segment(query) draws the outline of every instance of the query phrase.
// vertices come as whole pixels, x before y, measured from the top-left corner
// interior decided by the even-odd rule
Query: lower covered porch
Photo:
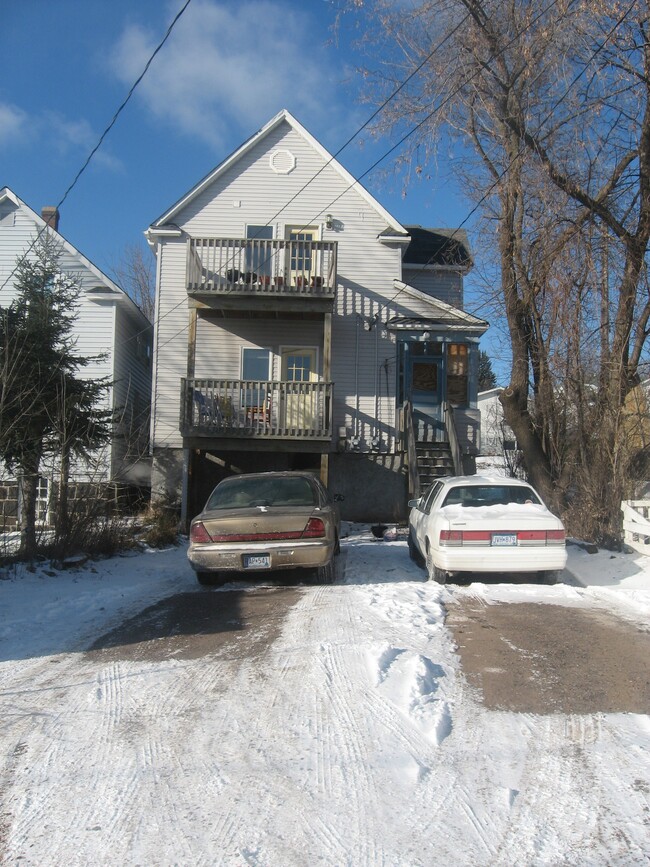
[[[181,380],[181,408],[180,429],[183,437],[194,440],[221,439],[305,440],[329,442],[332,437],[332,382],[318,382],[259,380],[197,379]]]

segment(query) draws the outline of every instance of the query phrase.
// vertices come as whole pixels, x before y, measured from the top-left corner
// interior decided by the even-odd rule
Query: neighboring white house
[[[472,264],[465,233],[400,225],[287,111],[282,111],[157,219],[146,233],[157,259],[152,432],[154,494],[182,495],[185,515],[198,511],[214,483],[230,472],[306,467],[319,473],[333,491],[344,495],[343,516],[358,520],[395,520],[404,516],[408,496],[407,439],[448,445],[452,405],[460,450],[469,457],[478,451],[479,417],[477,406],[478,343],[488,324],[463,311],[463,277]]]
[[[148,435],[151,387],[151,358],[152,328],[149,321],[128,295],[84,256],[58,232],[58,212],[53,208],[44,208],[42,216],[32,210],[8,186],[0,189],[0,307],[7,307],[15,296],[15,268],[17,260],[28,252],[38,234],[46,230],[60,247],[61,254],[59,262],[62,272],[75,276],[82,289],[73,334],[79,355],[97,359],[79,371],[79,376],[88,379],[108,378],[113,384],[106,397],[105,409],[116,410],[118,420],[113,441],[91,463],[74,466],[73,481],[98,483],[113,482],[125,487],[147,488],[150,483],[150,461],[148,457]],[[6,479],[0,486],[1,507],[6,526],[16,519],[16,483]],[[52,466],[45,469],[40,485],[39,517],[45,521],[51,491],[52,474],[57,470]]]
[[[495,387],[478,393],[478,407],[480,411],[481,446],[480,454],[486,456],[503,455],[504,451],[513,451],[516,447],[516,439],[513,431],[504,419],[503,407],[498,395],[503,391],[503,387]]]

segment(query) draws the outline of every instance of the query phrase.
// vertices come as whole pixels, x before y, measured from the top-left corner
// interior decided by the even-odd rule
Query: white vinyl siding
[[[182,439],[179,429],[181,378],[186,376],[187,366],[189,319],[186,286],[186,245],[184,240],[171,239],[160,244],[158,252],[161,280],[156,302],[156,331],[154,339],[154,355],[152,423],[152,447],[163,448],[182,448]]]
[[[426,269],[414,267],[408,268],[404,266],[402,280],[409,285],[421,291],[435,299],[439,299],[450,305],[459,309],[463,308],[462,278],[460,274],[444,270]]]
[[[116,384],[108,390],[101,408],[109,410],[123,405],[126,399],[125,383],[136,379],[145,401],[149,402],[150,388],[150,368],[135,359],[129,339],[136,330],[146,330],[146,340],[151,340],[150,326],[145,318],[123,293],[114,290],[106,279],[93,269],[83,256],[64,244],[60,236],[55,236],[62,247],[59,264],[62,271],[77,278],[82,288],[72,333],[75,341],[75,353],[93,360],[78,372],[79,377],[90,380],[105,379]],[[0,291],[0,306],[8,306],[15,296],[16,275],[12,274],[18,257],[27,252],[43,226],[30,210],[5,200],[0,206],[0,286],[7,283]],[[79,480],[108,479],[123,447],[118,437],[115,442],[102,450],[88,466],[78,462],[73,468],[73,478]],[[7,219],[7,214],[14,214],[12,219]]]
[[[395,448],[396,339],[382,325],[392,316],[433,316],[434,308],[426,300],[395,290],[394,281],[402,278],[402,245],[378,240],[388,227],[386,217],[342,177],[305,138],[285,121],[269,132],[173,216],[173,223],[191,237],[245,237],[248,226],[270,225],[276,238],[286,237],[287,227],[317,227],[323,241],[338,241],[338,287],[332,319],[331,379],[334,383],[333,431],[343,426],[364,441],[363,450],[379,435],[383,451]],[[182,447],[179,425],[180,381],[187,369],[186,240],[165,239],[158,245],[161,271],[156,363],[154,447]],[[273,347],[276,353],[281,345],[323,346],[323,323],[274,319],[210,319],[198,317],[194,376],[198,378],[240,378],[241,346]],[[279,149],[289,151],[295,158],[295,168],[288,174],[275,173],[269,165],[270,154]],[[443,298],[454,304],[454,274]],[[333,229],[326,229],[326,214],[332,214]],[[280,379],[277,355],[273,377]]]
[[[339,174],[331,167],[325,168],[314,182],[302,189],[323,167],[324,160],[302,137],[285,123],[271,133],[175,217],[176,224],[193,236],[243,236],[247,224],[263,225],[274,217],[275,237],[283,237],[288,226],[321,226],[321,240],[338,241],[338,290],[333,326],[332,357],[332,379],[334,383],[334,430],[342,425],[351,426],[351,418],[358,410],[362,417],[372,420],[377,412],[384,442],[392,449],[394,442],[395,404],[395,365],[381,366],[387,356],[395,358],[394,339],[382,331],[377,344],[375,333],[357,327],[357,317],[367,322],[377,314],[385,321],[392,306],[388,303],[395,294],[393,280],[401,275],[401,246],[381,244],[376,238],[386,229],[386,220],[353,188],[349,189]],[[287,149],[296,156],[296,168],[288,175],[278,175],[269,168],[269,154],[277,148]],[[197,376],[207,376],[208,358],[204,358],[203,338],[197,333]],[[377,433],[375,424],[366,421],[357,431],[367,442]],[[296,342],[291,323],[283,323],[283,343]],[[212,354],[211,359],[219,358],[219,370],[231,369],[228,355]],[[328,231],[324,224],[327,212],[333,215],[335,228]],[[359,342],[359,372],[355,368],[357,334]],[[280,323],[271,320],[267,326],[276,333]],[[295,333],[304,335],[304,324],[296,324]],[[312,343],[305,335],[297,341],[306,345]],[[269,345],[268,337],[258,345]],[[229,321],[224,327],[233,330]]]
[[[296,321],[292,322],[281,322],[273,320],[258,320],[254,321],[229,319],[226,323],[200,319],[197,327],[196,378],[240,379],[242,375],[241,370],[241,355],[243,347],[270,349],[273,353],[270,378],[277,380],[281,379],[280,360],[280,348],[284,345],[322,345],[323,335],[322,325],[317,322]],[[322,369],[318,374],[322,376]]]

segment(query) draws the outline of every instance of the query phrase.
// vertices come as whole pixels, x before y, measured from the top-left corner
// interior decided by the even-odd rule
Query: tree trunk
[[[55,526],[57,539],[62,551],[64,551],[68,543],[69,519],[68,494],[70,463],[70,454],[64,443],[62,450],[59,477],[59,493],[57,503],[56,523]]]
[[[20,527],[21,531],[20,554],[22,558],[32,563],[36,555],[37,544],[36,533],[36,501],[38,482],[38,470],[30,472],[25,471],[22,478],[22,506]]]

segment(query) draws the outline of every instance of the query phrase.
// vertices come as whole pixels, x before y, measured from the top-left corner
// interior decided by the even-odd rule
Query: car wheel
[[[434,565],[433,572],[433,580],[437,583],[443,585],[447,584],[449,576],[449,573],[435,566]]]
[[[446,584],[449,576],[449,573],[441,569],[434,564],[430,548],[427,553],[426,564],[428,580],[444,585]]]
[[[417,547],[412,537],[411,532],[409,532],[408,539],[408,548],[410,557],[418,566],[422,567],[424,563],[422,556]]]
[[[328,563],[323,566],[317,568],[315,572],[317,583],[322,584],[333,584],[335,575],[334,570],[334,562],[332,558]]]

